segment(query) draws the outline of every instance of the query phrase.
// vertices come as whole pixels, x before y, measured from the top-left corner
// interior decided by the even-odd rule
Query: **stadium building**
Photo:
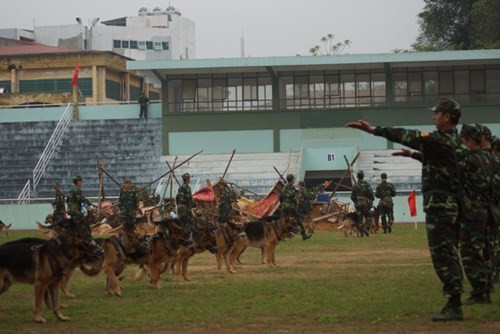
[[[129,176],[137,185],[146,185],[167,170],[165,162],[182,161],[200,151],[204,151],[175,172],[190,172],[199,185],[204,185],[205,179],[216,180],[225,173],[226,178],[256,193],[266,193],[279,178],[278,173],[293,173],[310,187],[329,179],[344,185],[338,188],[339,196],[348,199],[352,182],[349,177],[342,179],[351,163],[354,170],[364,169],[366,179],[375,187],[383,171],[398,188],[395,216],[396,221],[410,221],[406,201],[408,191],[420,188],[420,164],[409,159],[391,157],[391,153],[401,147],[383,139],[343,127],[347,122],[363,118],[373,124],[433,130],[432,114],[429,110],[441,96],[453,97],[462,105],[463,113],[461,123],[480,123],[488,125],[494,134],[500,133],[500,50],[479,50],[423,53],[220,59],[132,61],[126,63],[127,72],[158,88],[161,102],[150,104],[150,119],[138,120],[139,109],[136,103],[78,104],[79,119],[70,121],[35,188],[31,183],[32,197],[51,198],[53,182],[62,183],[64,193],[70,190],[72,177],[81,174],[85,181],[84,192],[89,198],[98,194],[96,155],[100,157],[106,169],[118,179]],[[15,199],[0,209],[8,217],[16,217],[15,203],[27,180],[35,181],[33,170],[42,151],[60,120],[66,107],[26,108],[11,106],[0,109],[2,164],[4,189],[3,198]],[[107,196],[117,195],[118,187],[109,179],[105,185]],[[228,167],[233,149],[235,154]],[[50,211],[45,204],[44,212]]]

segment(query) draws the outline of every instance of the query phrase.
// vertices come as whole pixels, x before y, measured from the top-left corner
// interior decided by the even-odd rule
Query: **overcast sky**
[[[240,57],[241,51],[240,40],[243,33],[245,44],[245,55],[254,57],[308,55],[311,47],[318,44],[321,37],[333,32],[337,41],[351,40],[352,44],[344,53],[356,54],[361,53],[386,53],[396,49],[408,49],[418,35],[417,14],[422,11],[424,4],[423,0],[309,0],[305,1],[287,0],[174,0],[168,1],[146,0],[3,0],[0,14],[0,28],[18,28],[33,29],[33,24],[43,26],[75,23],[75,17],[81,17],[84,24],[96,17],[100,17],[101,21],[126,16],[136,16],[139,8],[144,7],[151,9],[157,7],[166,8],[170,4],[180,10],[183,16],[196,23],[196,58]]]

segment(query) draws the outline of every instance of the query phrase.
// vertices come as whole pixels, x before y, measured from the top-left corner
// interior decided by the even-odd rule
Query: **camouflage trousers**
[[[124,232],[128,232],[136,230],[135,229],[135,214],[129,215],[123,215],[122,213],[122,224]]]
[[[381,220],[382,227],[384,231],[384,232],[392,225],[394,221],[393,208],[391,207],[382,206],[378,206],[379,209]]]
[[[85,219],[83,214],[81,213],[73,213],[72,215],[71,213],[71,218],[73,221],[75,225],[79,230],[82,236],[86,238],[90,238],[92,237],[90,225],[88,223]]]
[[[293,217],[296,222],[297,226],[299,229],[301,234],[303,234],[305,233],[305,229],[303,223],[302,217],[301,217],[296,209],[292,208],[285,208],[281,210],[281,217],[284,218]]]
[[[458,207],[446,208],[441,207],[429,208],[426,211],[426,228],[429,248],[432,262],[435,271],[443,285],[443,294],[448,297],[459,295],[463,292],[463,276],[458,247],[459,243],[460,224],[458,221]]]
[[[365,207],[355,207],[358,218],[357,229],[358,227],[358,236],[369,236],[370,234],[370,228],[372,221],[371,216],[370,209]]]
[[[491,271],[486,261],[487,251],[486,224],[486,220],[464,219],[461,224],[460,231],[460,253],[465,273],[472,287],[471,296],[479,296],[490,292],[488,288],[489,274]]]

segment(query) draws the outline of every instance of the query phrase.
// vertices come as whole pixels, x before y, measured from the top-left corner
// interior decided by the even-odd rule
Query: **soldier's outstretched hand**
[[[351,122],[347,123],[346,126],[347,127],[361,130],[368,133],[374,133],[375,127],[374,127],[369,123],[363,120],[358,120],[360,121]]]
[[[401,151],[395,152],[391,154],[394,156],[411,157],[413,152],[410,149],[402,148]]]

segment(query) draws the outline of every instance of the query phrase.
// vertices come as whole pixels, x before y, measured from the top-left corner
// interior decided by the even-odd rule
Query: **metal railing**
[[[28,204],[31,197],[31,180],[28,180],[20,194],[17,199],[17,204]]]
[[[36,194],[36,189],[40,180],[45,174],[46,168],[51,158],[53,157],[54,153],[71,121],[72,109],[72,103],[68,104],[51,136],[34,169],[33,172],[32,186],[33,194]],[[22,203],[26,203],[31,197],[31,191],[25,189],[30,186],[30,179],[28,181],[18,198],[18,202]]]

